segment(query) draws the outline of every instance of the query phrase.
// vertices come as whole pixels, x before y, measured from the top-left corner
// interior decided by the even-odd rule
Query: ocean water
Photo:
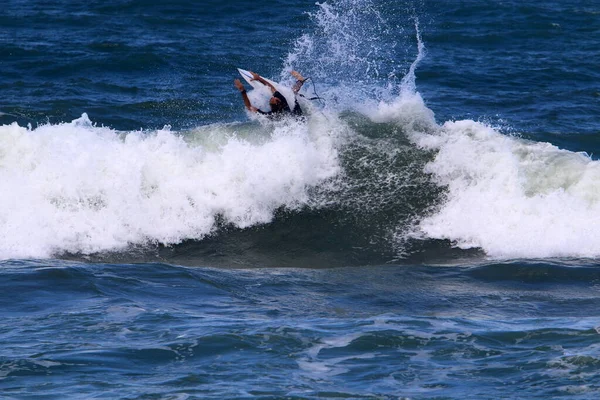
[[[596,1],[453,1],[401,0],[275,1],[267,3],[111,0],[93,1],[14,0],[3,3],[0,19],[0,398],[13,399],[454,399],[544,398],[597,399],[600,395],[600,163],[600,4]],[[247,112],[232,80],[239,78],[236,68],[250,69],[287,86],[292,68],[309,77],[299,99],[307,120],[270,121]],[[253,103],[266,109],[265,96],[248,90]]]

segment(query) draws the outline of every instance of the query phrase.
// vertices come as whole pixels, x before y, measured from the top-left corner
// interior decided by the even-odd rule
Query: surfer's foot
[[[306,80],[301,74],[296,71],[291,71],[291,75],[295,77],[298,81],[304,82]]]

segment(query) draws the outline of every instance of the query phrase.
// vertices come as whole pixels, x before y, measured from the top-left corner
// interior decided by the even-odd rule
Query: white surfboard
[[[252,75],[249,71],[242,69],[238,68],[238,71],[245,81],[249,84],[255,89],[259,91],[264,92],[270,96],[271,92],[270,88],[258,81],[254,80]],[[279,85],[279,84],[273,81],[263,77],[264,80],[268,82],[276,88],[286,99],[291,110],[293,110],[295,106],[296,102],[296,98],[291,88]]]

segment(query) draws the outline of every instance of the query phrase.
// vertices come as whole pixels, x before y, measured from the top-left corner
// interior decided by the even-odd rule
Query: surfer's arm
[[[234,82],[234,84],[241,94],[246,108],[250,111],[255,113],[258,109],[257,108],[252,106],[247,94],[245,88],[238,78]]]
[[[255,80],[263,84],[264,85],[269,87],[272,93],[275,93],[277,90],[273,85],[256,73],[254,72],[250,72],[252,75],[253,76],[253,80]]]
[[[297,80],[292,89],[295,94],[299,91],[306,80],[301,74],[296,71],[291,71],[291,75],[295,77]]]

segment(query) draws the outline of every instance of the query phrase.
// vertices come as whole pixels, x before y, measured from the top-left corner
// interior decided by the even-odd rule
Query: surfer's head
[[[277,111],[281,111],[283,108],[283,104],[281,100],[279,98],[275,97],[271,97],[269,101],[270,106],[272,111],[277,112]]]

